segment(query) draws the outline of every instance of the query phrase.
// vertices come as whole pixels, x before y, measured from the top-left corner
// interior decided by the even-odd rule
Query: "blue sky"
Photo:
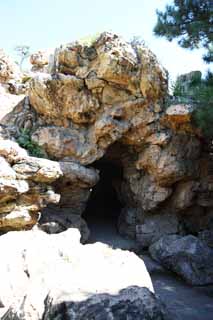
[[[135,36],[140,36],[158,57],[161,62],[169,71],[173,79],[179,74],[195,70],[200,70],[204,72],[209,67],[202,60],[203,50],[193,51],[180,48],[175,42],[169,42],[161,38],[156,38],[153,34],[153,28],[156,22],[156,9],[163,9],[167,3],[171,3],[171,0],[109,0],[105,1],[97,0],[0,0],[0,36],[1,42],[0,47],[4,48],[9,54],[13,53],[13,48],[19,44],[26,44],[30,46],[32,51],[40,49],[45,49],[54,48],[64,43],[103,31],[112,31],[121,35],[128,40]]]

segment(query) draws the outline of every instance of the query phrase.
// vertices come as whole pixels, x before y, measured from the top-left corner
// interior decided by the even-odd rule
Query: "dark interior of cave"
[[[83,214],[83,217],[87,223],[91,233],[91,239],[98,240],[100,233],[105,232],[117,232],[117,224],[118,218],[122,208],[122,204],[119,199],[116,189],[119,188],[123,173],[122,171],[122,167],[112,162],[102,159],[93,163],[93,167],[99,170],[100,178],[99,182],[93,188],[85,210]]]

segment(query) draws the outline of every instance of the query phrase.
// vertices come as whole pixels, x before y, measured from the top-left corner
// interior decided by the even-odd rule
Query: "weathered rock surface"
[[[97,167],[97,161],[105,161],[120,168],[121,174],[112,181],[123,208],[118,222],[121,233],[144,242],[149,245],[165,232],[169,234],[181,233],[183,229],[186,234],[191,232],[196,235],[204,230],[213,228],[207,225],[211,218],[213,180],[211,172],[211,159],[207,157],[200,137],[191,122],[193,109],[191,105],[179,104],[173,105],[166,109],[165,104],[167,96],[167,72],[161,67],[154,54],[142,44],[126,42],[116,35],[109,33],[103,33],[89,45],[78,42],[68,44],[57,48],[51,62],[47,67],[51,72],[38,72],[30,83],[29,96],[1,121],[13,137],[19,138],[22,129],[30,130],[32,141],[37,142],[51,160],[69,163],[70,176],[66,172],[54,185],[55,191],[62,196],[59,205],[52,205],[43,213],[41,220],[48,232],[58,231],[73,225],[85,230],[85,239],[87,233],[80,216],[84,210],[93,188],[98,182],[98,174],[93,167]],[[41,52],[32,58],[33,64],[45,69],[47,60]],[[158,232],[156,220],[157,215],[169,216],[168,226],[163,228],[164,218],[158,219],[160,226]],[[149,228],[152,220],[153,228]],[[180,221],[181,227],[177,226]]]
[[[210,247],[213,248],[213,230],[203,230],[205,231],[200,231],[198,234],[199,239],[201,240]]]
[[[164,307],[148,289],[136,287],[131,287],[121,290],[118,295],[103,294],[95,295],[83,301],[73,301],[72,296],[66,295],[53,299],[50,294],[46,302],[46,309],[44,317],[44,320],[57,319],[61,320],[66,318],[67,320],[88,319],[88,320],[97,319],[115,320],[120,319],[144,320],[153,319],[169,319]]]
[[[61,319],[69,314],[72,320],[82,318],[87,319],[97,318],[104,315],[106,320],[113,313],[113,319],[124,318],[128,314],[131,320],[139,315],[145,319],[164,319],[162,306],[152,293],[153,289],[149,275],[142,260],[133,253],[126,251],[112,249],[106,245],[100,243],[85,245],[80,245],[80,233],[75,229],[70,229],[59,234],[50,235],[38,230],[34,230],[22,232],[11,232],[0,237],[0,249],[1,253],[0,276],[1,287],[0,291],[1,301],[4,306],[1,310],[1,315],[6,314],[2,319],[40,320],[45,314],[44,319],[56,319],[56,315]],[[61,305],[66,305],[65,309],[61,310]]]
[[[31,54],[30,58],[30,62],[32,65],[32,71],[45,71],[45,66],[47,66],[49,61],[49,54],[47,52],[43,51],[38,51],[32,54]]]
[[[0,84],[0,107],[1,105],[0,112],[0,121],[10,112],[11,112],[18,103],[24,99],[24,95],[20,95],[10,94],[6,88]]]
[[[136,239],[138,243],[142,248],[146,248],[158,240],[163,236],[165,235],[178,234],[179,232],[179,222],[177,216],[174,214],[158,214],[154,215],[151,215],[144,218],[143,224],[137,224],[136,227]]]
[[[18,67],[1,48],[0,50],[0,83],[8,83],[10,80],[19,78],[20,76],[20,72]]]
[[[176,235],[167,235],[169,236],[164,236],[150,247],[149,251],[153,259],[161,263],[164,267],[169,269],[173,271],[185,279],[189,283],[193,285],[205,285],[213,283],[213,250],[195,236],[190,235],[183,237]]]
[[[166,93],[167,87],[167,79],[165,71],[161,68],[154,55],[147,49],[141,47],[137,50],[113,34],[103,33],[90,48],[77,44],[69,45],[58,50],[56,57],[56,69],[54,75],[41,74],[34,78],[29,92],[30,102],[46,124],[34,131],[33,139],[46,149],[48,155],[60,159],[66,156],[83,164],[88,164],[102,157],[107,147],[126,134],[130,130],[144,126],[156,120],[158,116],[155,107],[156,103],[160,104]],[[149,75],[145,65],[141,63],[142,59],[150,62]]]
[[[49,203],[57,203],[61,199],[59,195],[55,194],[50,184],[57,179],[63,174],[58,163],[45,159],[41,159],[28,156],[26,151],[18,146],[18,144],[10,140],[0,140],[0,221],[0,232],[30,228],[39,220],[40,210]]]

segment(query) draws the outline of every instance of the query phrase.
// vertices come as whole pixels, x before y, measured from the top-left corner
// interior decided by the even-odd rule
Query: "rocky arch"
[[[89,46],[79,43],[75,43],[62,46],[56,50],[53,64],[48,69],[51,73],[39,73],[30,81],[29,96],[1,121],[7,131],[7,137],[17,137],[25,126],[30,130],[32,140],[42,148],[54,168],[55,164],[59,171],[56,179],[50,179],[52,187],[61,197],[59,204],[52,204],[41,213],[40,226],[49,232],[58,232],[69,226],[76,226],[83,232],[85,242],[88,231],[86,224],[81,218],[90,195],[90,190],[99,182],[99,173],[93,166],[100,161],[117,163],[122,169],[122,178],[117,194],[123,205],[119,220],[120,232],[137,239],[144,246],[148,246],[165,232],[171,234],[180,232],[181,228],[179,224],[186,220],[187,213],[199,222],[203,211],[207,214],[213,207],[210,197],[212,188],[212,181],[209,173],[210,161],[203,151],[199,133],[193,126],[191,119],[193,108],[187,105],[173,105],[167,108],[165,102],[168,96],[167,79],[167,72],[159,63],[155,55],[143,45],[127,43],[115,34],[103,33]],[[15,178],[30,180],[30,190],[35,191],[37,182],[42,189],[48,179],[43,177],[42,161],[37,159],[40,176],[35,178],[35,166],[31,165],[32,159],[27,158],[27,165],[23,165],[18,157],[17,163],[9,160]],[[40,197],[35,198],[31,196],[30,200],[41,203]],[[7,158],[5,151],[5,146],[1,151],[0,155]],[[9,209],[4,207],[3,212],[7,217]],[[33,207],[38,214],[41,206]],[[30,225],[35,224],[39,218],[35,218]],[[206,225],[199,228],[208,228],[208,221]],[[51,165],[48,161],[44,166]],[[27,199],[22,196],[23,202]],[[32,170],[29,175],[30,165]]]

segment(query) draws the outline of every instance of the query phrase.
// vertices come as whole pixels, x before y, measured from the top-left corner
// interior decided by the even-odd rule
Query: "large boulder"
[[[164,267],[169,269],[173,271],[182,277],[186,281],[190,284],[195,285],[202,285],[213,284],[213,250],[195,236],[190,235],[183,237],[176,235],[168,235],[161,238],[150,247],[149,251],[153,259],[161,263]]]
[[[2,319],[7,320],[17,319],[23,320],[56,319],[56,313],[60,320],[66,316],[70,319],[80,319],[80,315],[84,315],[85,319],[90,319],[105,315],[104,319],[108,319],[111,310],[115,319],[126,317],[126,313],[131,317],[139,315],[145,319],[164,319],[162,305],[153,294],[153,288],[152,283],[143,261],[133,253],[119,249],[115,250],[106,245],[100,243],[85,245],[80,245],[80,233],[75,229],[70,229],[59,234],[51,235],[38,230],[19,232],[10,232],[0,238],[0,249],[1,253],[0,276],[1,287],[0,292],[1,302],[4,307],[0,309],[1,315],[6,314]],[[62,310],[60,306],[67,304],[66,311]],[[92,306],[98,311],[95,315]],[[133,306],[135,311],[131,310]]]

